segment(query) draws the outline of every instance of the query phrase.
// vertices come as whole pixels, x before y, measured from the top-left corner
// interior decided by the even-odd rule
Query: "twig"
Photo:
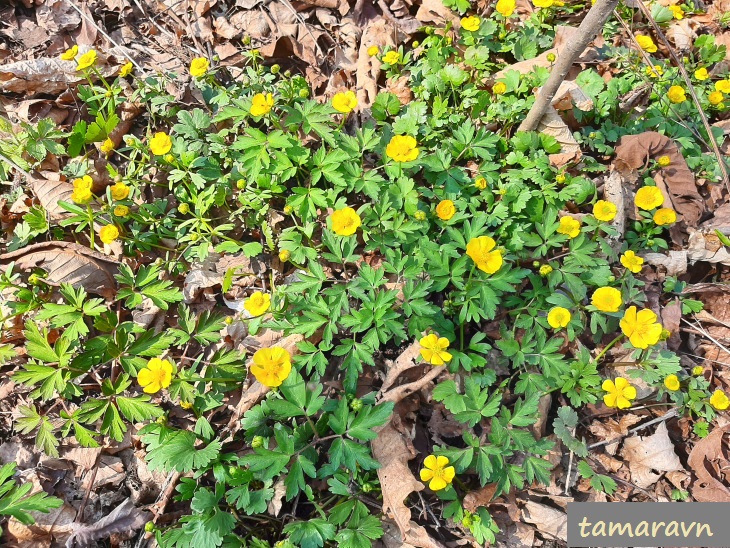
[[[94,27],[114,46],[122,51],[125,49],[112,39],[91,17],[86,14],[79,8],[75,4],[73,0],[67,0],[68,4],[82,16],[86,20]],[[143,71],[143,67],[139,64],[132,58],[128,59],[138,70]]]
[[[683,318],[681,318],[681,321],[691,326],[697,330],[701,334],[709,339],[730,356],[730,350],[719,342],[718,340],[713,337],[698,323],[694,324]]]
[[[593,444],[588,447],[588,451],[605,445],[609,445],[619,441],[624,438],[636,432],[655,424],[667,421],[672,418],[678,416],[678,412],[676,408],[673,408],[662,416],[654,419],[634,428],[628,430],[626,434],[621,436]]]
[[[157,28],[174,43],[176,39],[175,35],[160,25],[156,20],[157,15],[154,17],[150,17],[146,10],[140,2],[139,0],[132,0],[135,4],[150,21]],[[196,48],[187,44],[183,44],[184,46],[190,48],[196,55],[202,55],[202,53]]]
[[[538,92],[535,102],[526,117],[520,125],[517,131],[531,131],[535,130],[546,111],[559,87],[564,80],[576,60],[603,27],[609,17],[618,4],[618,0],[597,0],[579,26],[577,36],[574,40],[569,42],[560,52],[558,59],[547,81]]]
[[[660,40],[663,42],[676,66],[677,66],[697,108],[701,120],[708,135],[714,153],[718,161],[722,176],[726,188],[730,193],[730,177],[724,163],[722,155],[716,142],[708,120],[701,106],[698,98],[695,92],[689,75],[664,34],[652,16],[648,8],[641,2],[636,2],[639,8],[647,19],[651,24]]]
[[[0,160],[4,161],[14,169],[23,174],[26,178],[31,179],[33,178],[31,174],[16,164],[4,155],[5,154],[0,153]]]
[[[564,493],[567,495],[569,494],[570,486],[570,479],[572,468],[573,461],[574,457],[574,451],[571,449],[569,459],[569,465],[567,470],[567,474],[565,484],[565,489]],[[572,430],[571,434],[574,438],[576,429],[575,426]]]

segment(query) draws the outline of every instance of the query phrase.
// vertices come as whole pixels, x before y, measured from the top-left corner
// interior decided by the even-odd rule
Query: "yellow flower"
[[[74,60],[74,59],[78,53],[78,45],[73,45],[73,46],[65,51],[60,57],[61,59],[66,61],[70,61]]]
[[[444,221],[450,220],[456,212],[456,208],[452,200],[442,200],[436,207],[436,213],[439,218]]]
[[[698,376],[699,376],[704,374],[704,369],[703,367],[698,365],[698,366],[693,367],[691,371],[693,375]]]
[[[628,250],[620,257],[620,261],[623,266],[633,273],[638,273],[641,271],[644,260],[643,258],[635,255],[634,251]]]
[[[392,65],[398,64],[400,61],[400,53],[396,50],[392,50],[383,55],[382,61],[387,64]]]
[[[654,213],[653,219],[655,223],[660,226],[668,225],[676,222],[677,218],[676,213],[673,209],[667,208],[661,208]]]
[[[345,114],[349,113],[357,107],[358,101],[354,92],[350,90],[335,94],[332,100],[333,107],[338,111]]]
[[[637,394],[635,389],[624,377],[618,377],[613,381],[607,379],[603,382],[602,389],[608,393],[602,398],[606,406],[621,409],[629,408],[631,405],[631,400],[635,399]]]
[[[707,80],[710,76],[708,71],[705,67],[701,67],[694,72],[694,76],[696,80],[702,81]]]
[[[361,220],[355,209],[346,206],[345,208],[335,211],[331,215],[332,230],[339,236],[352,236],[361,225]]]
[[[378,46],[374,45],[371,45],[367,50],[367,54],[372,57],[378,55],[379,51],[379,50]]]
[[[571,319],[571,314],[569,310],[565,308],[561,307],[553,307],[548,313],[547,319],[548,323],[552,328],[557,329],[566,327],[569,323]]]
[[[663,68],[659,65],[653,65],[653,67],[647,67],[645,68],[645,72],[649,77],[654,78],[658,77],[663,75]]]
[[[290,258],[291,255],[289,250],[281,250],[278,255],[279,260],[283,263],[287,262]]]
[[[536,7],[541,8],[548,8],[552,7],[555,3],[555,1],[553,0],[532,0],[532,2]]]
[[[622,302],[621,292],[618,289],[610,287],[602,287],[595,290],[592,296],[591,302],[599,311],[608,313],[617,312],[621,306]]]
[[[493,87],[492,90],[495,95],[500,95],[504,94],[507,90],[507,87],[505,83],[501,82],[496,82]]]
[[[627,336],[631,344],[636,348],[645,349],[656,344],[660,339],[662,332],[662,325],[656,321],[658,316],[652,311],[648,309],[644,309],[637,311],[637,306],[631,306],[626,311],[619,324],[623,334]]]
[[[724,79],[726,80],[722,80],[715,82],[715,90],[721,92],[725,94],[730,94],[730,79]]]
[[[394,135],[391,139],[386,148],[386,155],[395,161],[400,162],[408,162],[413,161],[419,156],[419,150],[417,147],[417,142],[415,138],[409,135]]]
[[[75,188],[71,195],[71,199],[74,203],[79,204],[85,204],[89,202],[93,198],[93,194],[89,188]]]
[[[126,217],[129,213],[129,207],[125,205],[116,205],[113,211],[113,214],[118,217]]]
[[[171,386],[173,366],[168,360],[163,360],[159,358],[151,358],[148,362],[146,367],[140,370],[137,376],[138,383],[142,386],[145,393],[152,394],[159,392],[160,390]]]
[[[130,192],[130,187],[120,181],[110,187],[111,195],[114,200],[124,200],[129,196]]]
[[[210,64],[207,58],[201,57],[197,57],[192,60],[190,66],[189,71],[192,76],[197,78],[205,75],[208,71],[210,67]]]
[[[435,334],[432,333],[418,340],[421,347],[420,354],[424,361],[430,364],[440,366],[448,362],[452,359],[452,355],[446,351],[449,346],[449,342],[447,338],[443,337],[439,337]]]
[[[473,32],[478,30],[481,24],[481,19],[477,16],[471,16],[469,17],[465,17],[460,19],[460,24],[462,28],[468,31]]]
[[[120,71],[119,76],[123,78],[129,75],[133,72],[134,67],[132,62],[127,62],[121,67]]]
[[[468,243],[466,249],[466,253],[474,262],[478,268],[488,274],[493,274],[499,270],[503,264],[503,260],[501,252],[497,250],[493,250],[496,245],[495,240],[488,236],[481,236],[476,238],[472,238]]]
[[[666,377],[663,383],[666,388],[671,391],[676,391],[680,389],[680,381],[676,375],[673,374]]]
[[[569,216],[565,216],[560,218],[560,223],[557,232],[561,234],[567,235],[570,239],[577,237],[580,233],[581,222]]]
[[[639,208],[645,210],[650,210],[658,207],[662,205],[664,201],[664,198],[659,188],[652,186],[647,186],[639,189],[636,194],[635,199],[635,205]]]
[[[713,105],[717,105],[721,104],[724,98],[722,92],[718,91],[714,91],[708,94],[708,101]]]
[[[149,145],[151,152],[155,155],[164,155],[168,153],[172,147],[172,141],[170,136],[164,132],[157,132],[150,141]]]
[[[730,405],[730,400],[726,394],[720,389],[714,391],[709,401],[714,408],[718,410],[726,410]]]
[[[93,179],[88,175],[84,175],[83,177],[74,179],[73,183],[74,190],[81,189],[86,189],[90,190],[93,186]]]
[[[263,385],[272,388],[280,386],[289,375],[292,369],[290,353],[285,349],[280,347],[261,348],[253,355],[253,363],[250,368],[251,372],[257,380]]]
[[[548,276],[553,270],[552,266],[548,265],[550,264],[546,264],[539,267],[539,274],[544,277]]]
[[[271,93],[264,95],[263,93],[259,93],[253,96],[252,105],[250,111],[251,115],[256,116],[262,116],[269,113],[272,109],[274,105],[274,101],[273,97]]]
[[[496,7],[496,11],[501,15],[506,18],[510,17],[514,11],[516,6],[516,0],[498,0]]]
[[[79,57],[77,61],[76,71],[84,70],[94,65],[96,61],[97,55],[96,51],[92,49],[87,52]]]
[[[644,35],[637,35],[636,40],[639,46],[645,51],[649,53],[653,53],[657,52],[657,47],[652,38],[648,36]]]
[[[187,401],[181,400],[180,403],[180,407],[185,410],[189,410],[193,408],[193,404]]]
[[[110,244],[114,241],[119,237],[119,231],[115,225],[105,225],[100,229],[99,234],[101,241],[106,244]]]
[[[669,156],[667,155],[663,155],[657,159],[657,164],[661,167],[667,167],[671,164],[671,160]]]
[[[448,465],[450,461],[447,457],[443,456],[428,455],[424,461],[424,468],[420,470],[420,477],[423,482],[429,482],[429,488],[433,491],[441,490],[447,487],[453,480],[455,476],[455,468]]]
[[[676,104],[684,102],[686,99],[685,90],[680,86],[675,85],[670,87],[667,93],[667,96],[671,102]]]
[[[487,187],[487,182],[485,178],[484,177],[480,177],[475,180],[474,186],[478,189],[481,190],[485,190]]]
[[[617,213],[617,206],[609,201],[603,200],[599,200],[594,204],[593,211],[593,215],[599,220],[604,222],[608,222],[612,221],[615,217]]]
[[[112,140],[108,138],[100,145],[100,149],[104,154],[109,155],[114,149],[114,144]]]
[[[271,300],[270,295],[259,291],[252,294],[244,303],[244,308],[254,317],[261,316],[270,308]]]
[[[684,17],[684,12],[682,8],[678,5],[671,5],[667,8],[673,13],[674,19],[679,20],[683,19]]]

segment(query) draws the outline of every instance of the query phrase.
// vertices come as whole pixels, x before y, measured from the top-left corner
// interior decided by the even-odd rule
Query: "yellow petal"
[[[434,472],[429,469],[425,468],[420,470],[420,477],[422,481],[427,482],[425,481],[430,481],[434,476]]]
[[[440,477],[435,477],[429,482],[429,487],[432,491],[436,491],[444,489],[447,485],[446,481]]]
[[[437,466],[437,459],[435,455],[428,455],[424,460],[424,466],[427,468],[431,469],[435,469]]]

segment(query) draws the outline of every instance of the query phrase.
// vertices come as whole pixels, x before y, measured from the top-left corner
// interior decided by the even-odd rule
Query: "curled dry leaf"
[[[420,348],[418,341],[415,341],[402,351],[395,361],[391,361],[386,362],[387,371],[386,376],[381,387],[381,391],[386,392],[403,372],[418,365],[415,361],[419,354]]]
[[[621,416],[619,421],[609,417],[607,420],[597,419],[589,426],[589,430],[602,441],[616,439],[616,441],[606,445],[604,450],[611,455],[615,455],[618,449],[618,443],[622,437],[626,436],[631,426],[640,421],[642,417],[629,413]]]
[[[29,181],[31,189],[43,208],[47,211],[51,222],[57,221],[70,215],[70,213],[63,209],[58,204],[59,201],[71,202],[70,198],[73,191],[73,184],[66,182],[35,177]]]
[[[680,251],[670,250],[668,254],[648,253],[642,255],[647,264],[652,266],[664,268],[668,276],[679,276],[687,273],[688,258],[688,254],[686,250],[678,250]]]
[[[478,490],[467,493],[463,501],[464,510],[474,513],[480,507],[485,506],[492,501],[497,489],[498,484],[495,482],[486,485]]]
[[[124,502],[115,508],[111,513],[95,523],[89,524],[71,524],[72,534],[68,539],[65,545],[66,548],[90,548],[94,546],[99,546],[99,541],[108,538],[112,535],[122,533],[132,533],[145,525],[149,518],[149,514],[140,510],[134,506],[131,498],[127,498]]]
[[[698,478],[691,489],[692,497],[699,502],[730,502],[730,494],[728,470],[730,470],[730,461],[727,457],[728,453],[727,442],[722,441],[730,431],[730,424],[723,427],[714,429],[711,434],[697,443],[688,457],[688,465]]]
[[[681,52],[685,52],[691,50],[695,39],[697,35],[692,26],[697,24],[690,19],[683,19],[672,23],[666,34],[669,39],[674,42],[677,49]]]
[[[682,314],[681,309],[681,304],[678,298],[675,298],[674,300],[663,307],[661,311],[661,322],[664,328],[668,330],[671,334],[667,341],[667,345],[669,349],[677,351],[681,343],[680,336],[680,322]]]
[[[656,132],[646,132],[636,135],[623,136],[615,150],[616,156],[613,167],[630,180],[636,180],[639,169],[645,167],[650,159],[656,159],[662,156],[669,156],[671,164],[661,170],[662,179],[667,191],[665,195],[665,207],[672,207],[682,215],[688,226],[696,226],[697,222],[704,211],[704,201],[697,190],[694,176],[675,143],[667,137]]]
[[[720,240],[714,230],[707,231],[701,230],[699,231],[690,231],[687,247],[687,256],[690,262],[704,261],[712,263],[718,263],[730,265],[730,250]]]
[[[381,71],[380,66],[381,64],[377,57],[368,56],[367,49],[372,46],[376,46],[382,51],[385,47],[394,45],[393,37],[395,33],[394,25],[384,18],[378,18],[369,21],[363,32],[357,59],[356,79],[357,83],[357,95],[360,108],[370,107],[378,94],[378,86],[377,82]]]
[[[75,64],[70,61],[64,61],[59,58],[40,57],[32,60],[25,60],[0,66],[0,90],[5,92],[22,93],[32,95],[41,93],[55,95],[83,80],[83,74],[75,71]],[[105,77],[112,77],[118,68],[100,64],[98,68]]]
[[[528,501],[523,509],[523,520],[528,523],[534,524],[539,532],[546,533],[552,537],[567,541],[567,514],[564,512],[549,506],[531,501]]]
[[[652,471],[666,472],[684,469],[674,450],[674,446],[668,435],[667,426],[663,421],[657,428],[656,432],[650,436],[634,436],[625,440],[622,454],[629,464],[632,480],[638,487],[645,488],[649,487],[657,481],[661,476]]]
[[[10,262],[14,262],[17,269],[28,270],[35,268],[43,268],[48,274],[45,282],[56,287],[62,283],[68,283],[76,287],[83,287],[87,291],[110,299],[114,296],[116,284],[114,277],[118,270],[118,262],[106,256],[75,243],[58,241],[54,242],[34,244],[18,250],[0,255],[0,268],[6,268]]]

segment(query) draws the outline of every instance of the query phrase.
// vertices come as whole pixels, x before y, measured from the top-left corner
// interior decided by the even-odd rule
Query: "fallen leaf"
[[[475,491],[472,491],[466,494],[463,500],[464,509],[472,513],[476,512],[479,507],[485,506],[490,502],[491,502],[497,489],[498,483],[490,483]]]
[[[691,493],[694,499],[699,502],[730,502],[730,490],[728,486],[730,465],[727,443],[723,441],[724,437],[730,430],[730,425],[720,428],[715,428],[708,436],[697,443],[692,450],[688,459],[688,465],[698,478],[691,488]]]
[[[666,32],[666,36],[672,41],[680,52],[684,52],[692,49],[692,46],[697,35],[692,27],[695,23],[689,19],[682,19],[684,20],[674,21]]]
[[[141,528],[149,519],[149,514],[140,510],[133,505],[132,498],[128,498],[108,515],[93,524],[71,524],[72,533],[65,544],[66,548],[85,548],[99,545],[100,540],[109,538],[112,534],[127,533],[132,533]]]
[[[618,171],[612,170],[607,178],[604,179],[604,185],[603,189],[604,195],[604,200],[611,202],[617,207],[617,213],[610,225],[615,228],[617,233],[615,236],[607,235],[610,245],[615,252],[619,252],[623,244],[626,220],[625,199],[625,179]]]
[[[667,341],[667,345],[670,350],[678,350],[681,343],[680,332],[680,322],[682,314],[681,308],[681,304],[678,298],[675,299],[663,307],[661,311],[661,323],[664,328],[668,330],[671,334]]]
[[[730,265],[730,251],[720,240],[713,230],[708,231],[702,230],[694,231],[690,229],[687,247],[687,257],[690,262],[702,261]]]
[[[607,420],[597,419],[589,426],[589,430],[598,438],[603,441],[616,439],[616,442],[611,443],[604,446],[606,452],[611,455],[615,455],[618,449],[618,444],[621,438],[627,435],[631,426],[642,420],[641,417],[631,413],[626,413],[618,421],[612,418],[608,418]]]
[[[71,214],[59,206],[57,202],[61,201],[70,202],[70,198],[73,191],[73,184],[57,180],[52,180],[44,178],[34,178],[29,181],[31,189],[43,208],[47,211],[51,222],[60,220],[69,216]]]
[[[523,519],[525,522],[533,524],[537,527],[538,532],[545,533],[553,537],[567,542],[567,514],[564,512],[543,504],[538,503],[531,501],[527,501],[522,511]]]
[[[402,351],[395,361],[387,361],[386,364],[387,371],[386,376],[381,387],[381,392],[387,391],[393,384],[401,374],[409,369],[417,366],[416,359],[419,355],[420,349],[420,344],[415,341]]]
[[[664,268],[667,276],[679,276],[687,273],[688,257],[688,252],[685,250],[672,250],[667,253],[669,254],[649,253],[641,254],[646,263],[652,266]]]
[[[674,450],[674,446],[668,435],[667,426],[663,421],[657,428],[656,432],[650,436],[633,436],[625,440],[622,455],[628,461],[632,480],[639,488],[647,488],[657,481],[661,476],[652,471],[666,472],[678,470],[683,470],[681,463]]]
[[[35,59],[19,61],[0,66],[0,90],[5,92],[20,93],[32,95],[41,93],[55,95],[78,83],[83,80],[82,75],[75,70],[75,63],[71,61],[64,61],[59,58],[40,57]],[[99,56],[98,68],[104,77],[112,77],[118,69],[105,64],[103,58]]]

